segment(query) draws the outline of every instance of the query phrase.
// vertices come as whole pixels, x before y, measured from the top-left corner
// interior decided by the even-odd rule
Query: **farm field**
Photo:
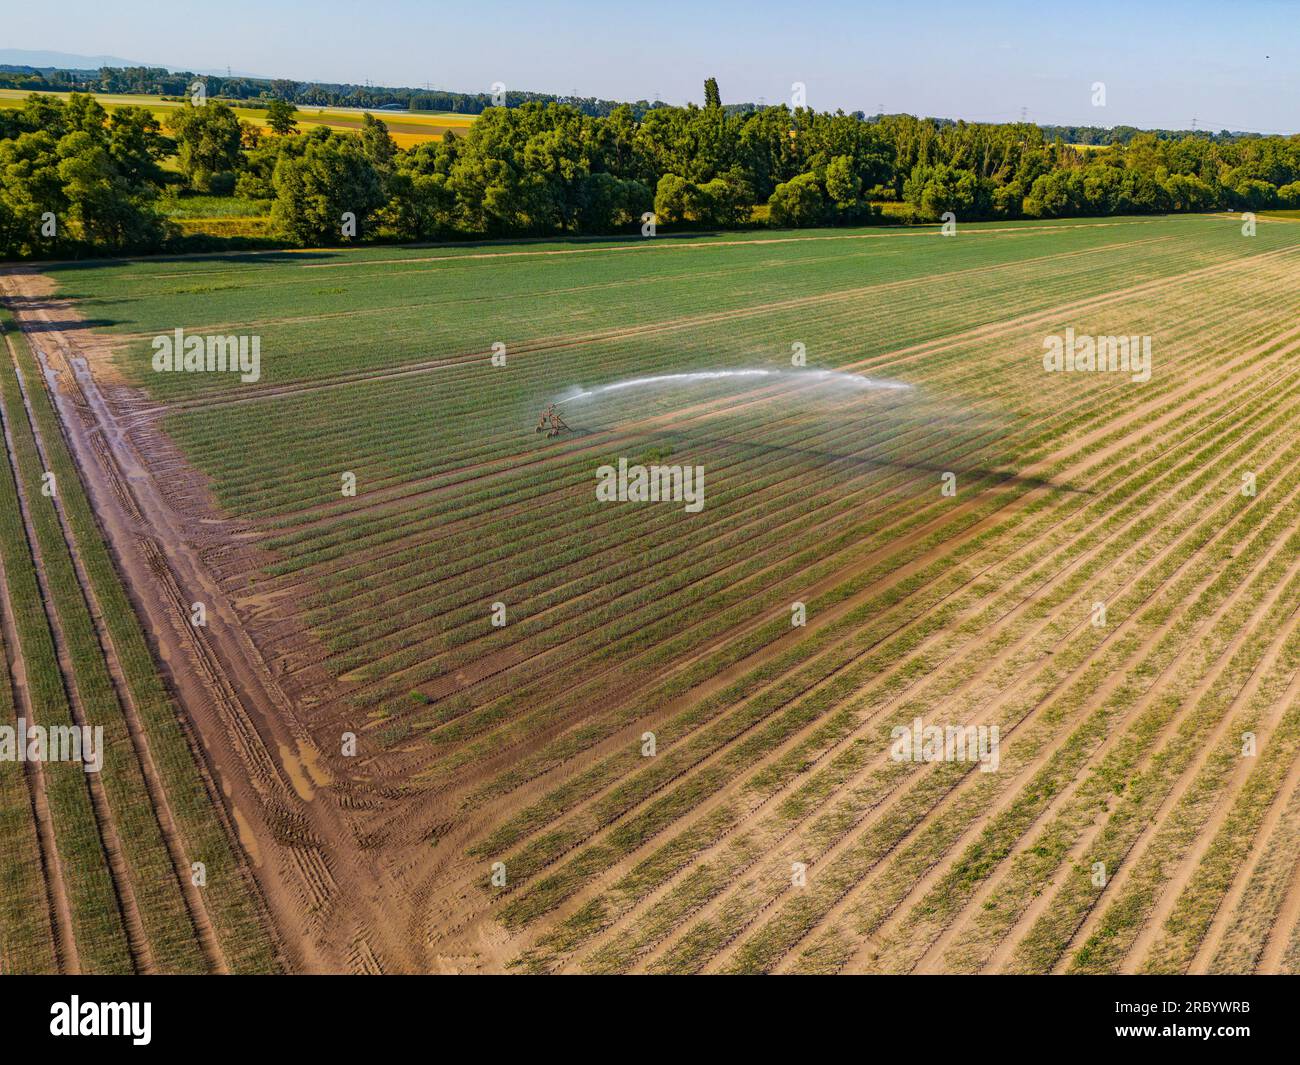
[[[394,142],[402,149],[425,141],[438,140],[449,130],[458,134],[468,129],[475,116],[452,114],[377,110],[372,112],[387,124]],[[299,128],[304,132],[316,126],[324,126],[337,131],[356,130],[361,127],[363,111],[346,108],[322,108],[305,105],[300,107],[296,116]],[[162,121],[169,112],[186,105],[156,96],[140,94],[114,94],[92,93],[93,97],[108,111],[127,106],[145,107]],[[265,108],[232,105],[237,116],[268,133]],[[0,108],[21,106],[30,93],[24,90],[0,89]],[[51,92],[41,94],[66,99],[69,93]]]
[[[22,651],[54,656],[55,674],[124,691],[97,624],[137,632],[95,525],[101,528],[222,798],[221,832],[257,883],[286,968],[367,972],[1300,972],[1300,322],[1300,228],[1263,217],[1248,238],[1238,217],[1204,215],[962,225],[951,239],[933,229],[788,231],[670,238],[262,253],[7,268],[0,289],[25,334],[6,337],[27,389],[6,368],[5,421],[13,470],[4,566],[40,579],[50,618],[13,616]],[[135,863],[167,863],[169,832],[118,831],[120,847],[79,842],[153,808],[125,781],[57,789],[0,763],[0,798],[12,823],[47,791],[49,813],[6,842],[5,875],[33,898],[45,889],[32,872],[51,822],[68,892],[57,927],[19,927],[5,955],[53,966],[69,937],[112,967],[138,964],[154,932],[196,923],[189,892],[122,894]],[[621,462],[703,467],[704,506],[600,501],[597,469]],[[1045,340],[1067,334],[1150,337],[1150,380],[1119,372],[1046,372]],[[154,372],[155,339],[185,334],[259,337],[259,374]],[[997,767],[967,760],[900,760],[893,744],[916,723],[999,730]],[[87,488],[39,525],[33,505],[44,455]],[[116,883],[120,921],[83,929],[76,922]],[[550,401],[572,430],[553,437],[533,430]],[[52,374],[54,407],[40,408],[36,356]],[[33,406],[38,452],[25,451],[22,411]],[[271,965],[269,947],[237,962],[222,945],[228,967]],[[213,966],[200,935],[177,956]],[[194,601],[206,606],[205,628],[183,623]],[[100,574],[93,605],[72,594]],[[77,712],[53,691],[48,714]]]

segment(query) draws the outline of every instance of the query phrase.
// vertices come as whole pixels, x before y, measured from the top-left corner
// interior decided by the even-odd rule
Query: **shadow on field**
[[[742,229],[730,231],[700,230],[665,232],[661,225],[653,238],[642,237],[639,233],[560,236],[556,235],[527,238],[500,238],[436,242],[425,244],[409,244],[385,245],[391,248],[429,249],[488,248],[504,246],[553,245],[586,245],[608,243],[625,243],[629,241],[643,241],[656,243],[677,240],[696,240],[702,238],[728,236],[757,231]],[[381,245],[367,245],[363,247],[378,247]]]
[[[104,318],[81,318],[74,322],[62,321],[25,320],[23,327],[25,332],[37,334],[48,333],[67,332],[71,329],[106,329],[121,324],[119,320]]]
[[[224,263],[281,265],[287,263],[308,263],[320,260],[331,260],[346,257],[344,252],[306,250],[302,251],[278,250],[274,251],[221,251],[111,258],[59,260],[52,262],[26,264],[38,269],[55,268],[61,273],[119,267],[123,265],[177,263],[182,264],[203,261],[219,261]],[[377,246],[361,245],[356,250]]]
[[[1002,483],[1020,484],[1033,488],[1045,488],[1073,494],[1091,494],[1088,490],[1034,476],[1024,477],[1002,468],[991,468],[984,466],[965,466],[960,463],[942,465],[920,462],[910,462],[893,459],[875,459],[867,456],[848,454],[816,448],[804,448],[786,445],[767,444],[716,436],[703,437],[688,437],[678,442],[696,445],[716,445],[728,447],[757,456],[785,455],[797,458],[805,458],[818,464],[837,465],[851,476],[884,470],[934,474],[936,479],[943,473],[954,472],[961,478],[990,478]]]
[[[24,331],[32,333],[62,332],[71,329],[105,329],[121,323],[119,319],[101,318],[79,318],[74,321],[63,320],[47,321],[30,318],[24,319],[23,325]],[[67,297],[16,295],[6,295],[0,298],[0,304],[14,311],[23,310],[33,311],[52,308],[67,303]]]

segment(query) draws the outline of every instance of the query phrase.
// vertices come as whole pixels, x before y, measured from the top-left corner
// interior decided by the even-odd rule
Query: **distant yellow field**
[[[395,142],[400,148],[408,148],[423,141],[440,140],[445,132],[467,130],[474,120],[473,115],[396,111],[373,111],[386,123]],[[317,126],[340,130],[358,129],[364,113],[361,109],[300,107],[298,117],[299,128],[304,130]],[[129,106],[146,107],[161,119],[182,104],[155,96],[122,94],[92,94],[108,110]],[[266,112],[264,108],[236,106],[235,111],[238,116],[266,131]],[[26,90],[0,89],[0,107],[20,107],[30,93]],[[66,99],[69,93],[49,93],[48,95]]]

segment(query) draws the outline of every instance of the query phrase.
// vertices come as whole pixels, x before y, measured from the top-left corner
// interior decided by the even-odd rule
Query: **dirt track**
[[[254,873],[275,918],[291,968],[307,971],[421,971],[419,955],[403,935],[411,916],[400,911],[402,892],[383,886],[393,875],[389,868],[358,846],[355,831],[333,788],[303,786],[300,760],[313,765],[320,760],[309,730],[246,634],[231,602],[209,574],[198,547],[209,535],[201,526],[189,525],[174,511],[105,400],[76,345],[75,317],[65,305],[42,300],[50,289],[44,278],[27,271],[12,271],[3,278],[4,291],[29,298],[20,313],[21,322],[50,375],[62,420],[93,504],[174,691],[202,738],[204,751],[233,821],[252,834],[240,841],[253,858]],[[190,602],[205,602],[209,621],[205,630],[188,624]],[[70,332],[49,326],[72,325]]]

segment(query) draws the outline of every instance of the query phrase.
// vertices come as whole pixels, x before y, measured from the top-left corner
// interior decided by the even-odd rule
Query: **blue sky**
[[[488,91],[497,80],[513,88],[624,99],[658,96],[674,104],[701,99],[703,78],[716,75],[725,100],[788,101],[793,81],[805,83],[810,107],[897,111],[994,121],[1015,119],[1024,107],[1032,121],[1062,123],[1186,127],[1195,116],[1199,125],[1283,132],[1300,131],[1300,4],[1294,0],[1242,0],[1229,4],[1190,0],[1073,0],[901,3],[666,0],[647,5],[573,0],[527,4],[504,0],[443,4],[429,0],[315,1],[219,0],[158,2],[75,0],[38,4],[0,0],[1,46],[114,56],[188,69],[225,69],[306,80],[421,85],[464,91]],[[1106,107],[1092,106],[1092,84],[1106,84]]]

